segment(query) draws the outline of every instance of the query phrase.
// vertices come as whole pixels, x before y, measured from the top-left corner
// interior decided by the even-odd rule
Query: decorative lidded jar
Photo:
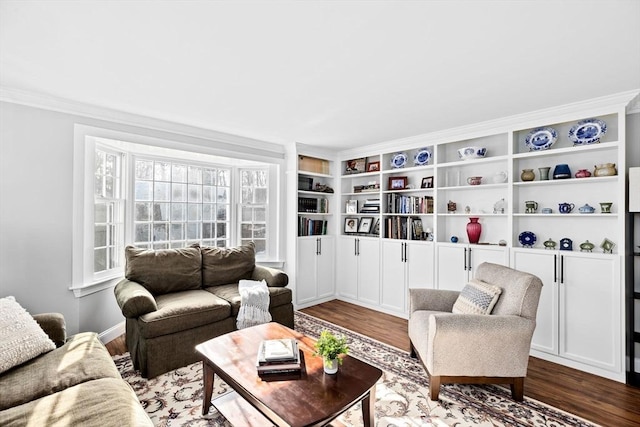
[[[533,169],[523,169],[520,177],[522,181],[533,181],[535,178],[535,174],[533,171]]]
[[[612,176],[617,175],[617,170],[614,163],[605,163],[603,164],[595,165],[594,176],[598,177],[603,176]]]

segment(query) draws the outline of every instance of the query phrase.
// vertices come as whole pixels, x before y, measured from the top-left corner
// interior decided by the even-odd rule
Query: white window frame
[[[96,143],[102,138],[138,147],[162,157],[176,157],[164,153],[181,152],[193,159],[209,156],[226,158],[234,164],[232,168],[233,179],[239,179],[239,164],[249,165],[253,162],[269,165],[269,228],[273,230],[268,241],[270,259],[255,259],[259,264],[277,267],[282,267],[281,253],[286,232],[283,216],[278,209],[284,196],[283,177],[285,162],[284,153],[273,152],[269,154],[251,147],[239,145],[237,151],[229,149],[230,143],[194,138],[187,135],[169,134],[170,139],[161,138],[84,125],[76,124],[74,129],[73,202],[72,281],[70,288],[78,298],[112,287],[124,277],[124,261],[122,268],[97,277],[93,274],[94,204],[94,188],[95,156]],[[129,158],[137,152],[114,145],[116,150],[125,152],[127,172],[124,177],[125,219],[125,246],[133,241],[131,225],[133,218],[131,188],[133,184],[132,175],[133,162]],[[230,216],[236,223],[231,222],[231,246],[240,241],[238,215],[236,208],[239,199],[235,198],[230,205]],[[239,191],[239,184],[232,187],[232,193]],[[216,164],[215,160],[207,163]],[[160,133],[148,131],[153,134]]]

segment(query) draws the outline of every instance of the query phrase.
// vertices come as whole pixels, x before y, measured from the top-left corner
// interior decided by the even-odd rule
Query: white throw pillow
[[[502,291],[500,287],[483,282],[479,280],[473,279],[462,290],[452,309],[452,313],[463,314],[490,314],[498,299]]]
[[[56,348],[55,344],[47,335],[33,318],[20,304],[16,302],[14,297],[10,296],[0,299],[0,374],[33,358]]]

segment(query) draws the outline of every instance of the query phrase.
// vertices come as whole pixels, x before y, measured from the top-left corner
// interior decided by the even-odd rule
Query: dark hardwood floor
[[[531,357],[525,387],[525,396],[577,415],[588,420],[604,426],[627,427],[640,426],[640,389],[539,359]],[[302,312],[344,327],[377,340],[407,351],[409,350],[409,342],[407,334],[407,320],[337,300],[302,309]],[[127,351],[123,335],[106,344],[111,354],[121,354]]]

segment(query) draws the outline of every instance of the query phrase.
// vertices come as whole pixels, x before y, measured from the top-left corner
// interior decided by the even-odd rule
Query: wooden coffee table
[[[277,323],[272,322],[233,332],[212,339],[196,346],[203,359],[204,393],[203,414],[207,414],[210,408],[215,373],[235,391],[216,398],[213,403],[221,414],[235,426],[319,426],[327,424],[358,402],[362,401],[362,409],[365,426],[374,426],[375,386],[382,374],[381,370],[353,357],[346,356],[336,375],[324,374],[322,358],[313,356],[315,340]],[[289,380],[263,380],[257,374],[255,366],[258,346],[263,339],[295,338],[304,356],[304,367],[300,378]]]

